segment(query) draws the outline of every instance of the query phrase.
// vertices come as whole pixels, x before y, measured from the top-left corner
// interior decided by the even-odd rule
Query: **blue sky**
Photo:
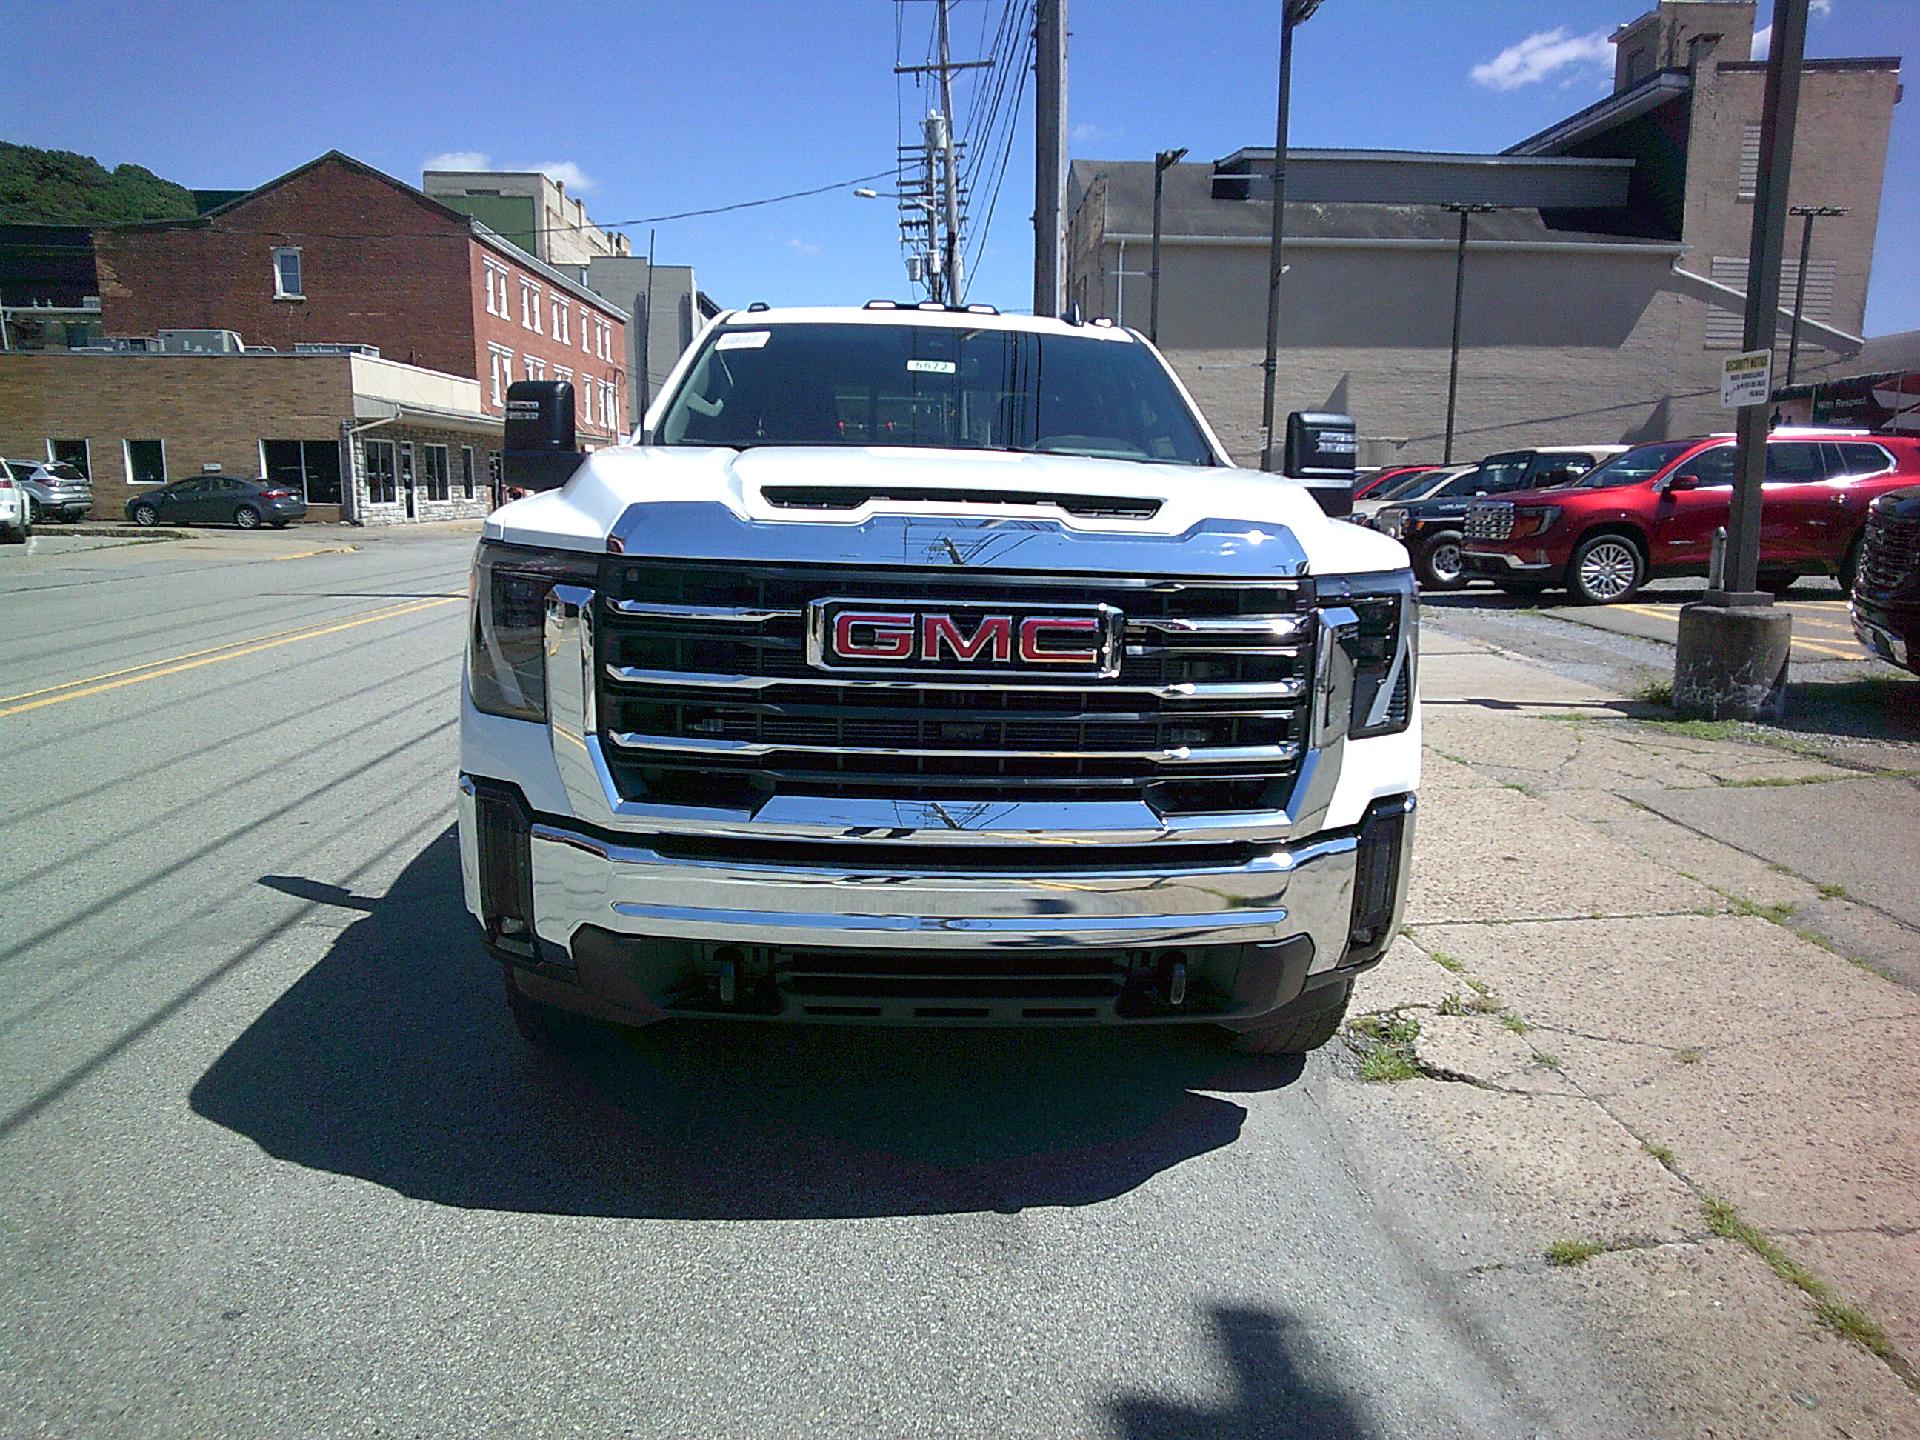
[[[607,223],[733,202],[881,171],[893,165],[897,122],[912,127],[927,99],[893,77],[898,18],[908,61],[924,59],[934,7],[924,1],[639,0],[635,3],[301,5],[223,0],[167,7],[12,0],[5,26],[13,74],[67,77],[63,83],[0,87],[0,137],[141,164],[190,186],[244,188],[336,147],[415,183],[428,156],[471,151],[507,167],[567,166],[586,181],[590,214]],[[1590,42],[1647,7],[1636,0],[1327,0],[1297,39],[1292,140],[1302,146],[1497,150],[1603,95],[1611,81],[1607,47]],[[1201,160],[1271,140],[1278,0],[1072,0],[1069,98],[1075,158],[1137,158],[1180,144]],[[890,204],[854,198],[851,191],[659,226],[660,260],[697,265],[702,286],[724,303],[858,300],[907,293]],[[1920,327],[1920,276],[1912,237],[1920,233],[1920,99],[1896,107],[1867,333]],[[971,296],[1020,309],[1030,300],[1032,147],[1029,91]],[[1810,55],[1920,53],[1920,0],[1815,0]],[[957,0],[953,24],[955,58],[973,56],[1001,13],[1002,0]],[[958,78],[955,108],[964,123],[975,102],[973,76]],[[1543,32],[1554,35],[1482,75],[1472,72]],[[975,196],[975,225],[985,220],[986,194]]]

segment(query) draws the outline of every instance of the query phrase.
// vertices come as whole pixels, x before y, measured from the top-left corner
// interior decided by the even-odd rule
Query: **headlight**
[[[1402,571],[1398,575],[1324,585],[1318,595],[1320,605],[1351,607],[1360,621],[1356,630],[1343,631],[1343,645],[1353,666],[1353,693],[1347,733],[1350,738],[1367,738],[1405,731],[1411,723],[1417,659],[1417,603],[1411,573]]]
[[[1375,517],[1376,528],[1386,535],[1397,538],[1403,533],[1407,516],[1405,510],[1393,509],[1382,509]]]
[[[1516,508],[1513,526],[1508,538],[1513,539],[1525,538],[1544,534],[1558,523],[1564,512],[1561,506]]]
[[[592,586],[598,564],[595,557],[577,552],[528,548],[483,541],[477,553],[472,572],[468,684],[476,708],[490,714],[537,722],[547,719],[546,655],[543,650],[546,598],[555,585],[568,582]]]

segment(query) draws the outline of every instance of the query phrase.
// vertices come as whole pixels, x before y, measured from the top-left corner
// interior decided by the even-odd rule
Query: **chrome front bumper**
[[[878,861],[858,845],[817,847],[819,859],[800,864],[783,858],[692,858],[529,815],[525,831],[535,949],[528,961],[552,977],[567,978],[585,950],[604,952],[609,941],[671,942],[696,955],[730,947],[950,956],[960,968],[966,956],[1148,951],[1311,942],[1310,976],[1332,971],[1348,961],[1365,827],[1266,848],[1234,862],[1182,864],[1176,850],[1118,864],[1079,847],[1027,847],[1025,867],[1010,871],[1003,851],[992,868],[945,856],[937,866],[902,856],[900,846]],[[459,796],[462,869],[469,909],[486,924],[475,782],[463,776]],[[1403,909],[1414,800],[1406,796],[1376,807],[1368,823],[1394,823],[1395,860],[1389,936]]]
[[[1499,573],[1503,570],[1510,573],[1543,572],[1554,568],[1550,561],[1526,562],[1516,555],[1501,551],[1482,551],[1471,548],[1471,542],[1465,542],[1462,548],[1463,562],[1467,570],[1486,573]]]

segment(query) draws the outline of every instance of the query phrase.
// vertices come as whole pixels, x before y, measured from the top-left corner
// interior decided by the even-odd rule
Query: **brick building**
[[[264,477],[305,496],[311,520],[381,524],[481,516],[490,508],[489,475],[501,441],[501,423],[483,407],[480,382],[389,360],[351,354],[0,353],[0,455],[66,459],[91,475],[95,518],[121,519],[128,501],[161,484],[212,476]]]
[[[102,327],[107,337],[151,336],[161,329],[201,328],[237,331],[248,346],[287,352],[311,345],[370,345],[386,358],[480,382],[480,403],[488,415],[503,416],[506,384],[521,378],[563,379],[575,385],[581,439],[588,448],[615,440],[625,426],[627,313],[470,217],[336,150],[191,219],[102,228],[95,235]]]

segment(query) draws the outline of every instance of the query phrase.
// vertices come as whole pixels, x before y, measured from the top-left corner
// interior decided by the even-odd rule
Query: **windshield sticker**
[[[756,348],[764,347],[770,339],[771,332],[767,330],[739,331],[723,333],[717,338],[714,349],[721,350]]]
[[[953,375],[957,373],[957,363],[951,360],[935,359],[907,359],[906,368],[909,372]]]

